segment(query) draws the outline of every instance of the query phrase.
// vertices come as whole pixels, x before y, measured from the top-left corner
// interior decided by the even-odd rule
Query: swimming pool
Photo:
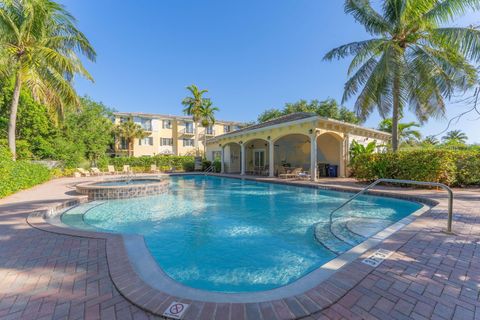
[[[363,241],[367,235],[362,235],[362,230],[374,233],[420,209],[421,204],[396,199],[368,196],[361,196],[336,214],[335,225],[331,230],[335,233],[319,232],[320,242],[315,239],[313,225],[328,225],[330,211],[337,207],[351,195],[346,193],[285,185],[199,175],[185,176],[172,176],[170,190],[167,194],[141,198],[90,202],[71,209],[61,216],[64,224],[83,229],[142,235],[152,256],[168,276],[185,285],[199,289],[223,292],[250,292],[274,289],[291,283],[336,257],[340,251],[344,251]],[[342,248],[331,248],[336,242],[342,241]],[[372,224],[379,227],[372,229]]]

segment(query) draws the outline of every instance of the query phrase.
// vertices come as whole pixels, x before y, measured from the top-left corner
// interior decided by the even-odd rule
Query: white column
[[[340,153],[339,158],[340,159],[338,169],[338,173],[337,177],[344,177],[344,165],[345,161],[344,156],[344,151],[345,145],[344,141],[342,141],[340,149]]]
[[[274,141],[270,140],[269,143],[269,177],[274,177]]]
[[[311,166],[310,170],[311,178],[312,181],[316,181],[317,177],[317,137],[316,133],[312,133],[310,137],[311,141],[311,157],[310,162],[311,160]]]
[[[245,152],[245,146],[242,142],[241,147],[241,175],[245,175],[245,161],[246,157]]]
[[[224,148],[222,145],[221,150],[221,172],[222,174],[225,173],[225,169],[224,160],[225,162],[224,155]]]
[[[350,143],[349,134],[345,134],[344,141],[344,145],[343,143],[344,148],[343,165],[343,169],[341,172],[341,177],[347,177],[348,175],[348,169],[349,157]]]

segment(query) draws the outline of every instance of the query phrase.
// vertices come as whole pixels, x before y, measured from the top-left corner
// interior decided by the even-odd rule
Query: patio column
[[[222,145],[221,152],[221,172],[222,174],[225,173],[225,169],[224,160],[225,162],[224,155],[224,148]]]
[[[274,177],[274,141],[270,140],[269,141],[269,177]]]
[[[310,157],[311,164],[310,173],[312,182],[317,180],[317,136],[316,132],[315,132],[310,135],[311,145],[311,159]]]
[[[245,161],[246,157],[245,152],[245,147],[244,143],[241,143],[241,165],[240,163],[241,169],[241,175],[245,175]]]

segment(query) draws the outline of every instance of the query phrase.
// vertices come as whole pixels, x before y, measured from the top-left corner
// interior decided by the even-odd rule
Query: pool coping
[[[87,202],[86,198],[66,202],[61,205],[28,215],[27,222],[33,227],[46,231],[80,237],[106,239],[107,260],[112,281],[120,293],[127,299],[142,309],[159,315],[174,301],[195,305],[209,303],[223,304],[227,303],[243,305],[245,309],[250,305],[260,305],[266,303],[279,307],[295,303],[303,306],[301,316],[295,315],[295,318],[306,316],[319,312],[337,301],[375,268],[360,262],[377,247],[395,252],[404,242],[387,242],[383,241],[390,237],[438,204],[438,201],[418,196],[395,194],[374,190],[367,194],[420,202],[423,207],[373,236],[360,244],[288,285],[275,289],[251,293],[220,293],[191,288],[181,284],[170,278],[153,259],[146,246],[142,236],[128,236],[101,232],[85,231],[68,227],[52,220],[59,211],[80,203]],[[346,192],[357,192],[359,189],[329,188],[319,185],[308,185],[279,181],[265,181],[250,177],[241,177],[240,179],[305,187]],[[229,178],[238,178],[224,175],[214,175]]]

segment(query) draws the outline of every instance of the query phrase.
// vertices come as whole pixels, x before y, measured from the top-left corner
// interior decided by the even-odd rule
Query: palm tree
[[[421,135],[420,131],[413,129],[422,126],[415,122],[409,122],[407,123],[398,123],[398,140],[400,145],[403,142],[413,141],[417,141],[421,139]],[[393,123],[392,119],[384,119],[379,125],[379,130],[387,132],[392,132]]]
[[[207,136],[206,134],[207,128],[214,125],[216,121],[215,116],[215,112],[219,111],[219,107],[214,107],[212,101],[209,99],[203,99],[203,103],[200,114],[200,121],[201,125],[205,128],[204,141],[204,155],[206,158],[206,152]]]
[[[464,90],[474,85],[477,80],[477,73],[469,61],[476,62],[480,61],[480,31],[472,27],[467,28],[457,27],[442,27],[442,24],[450,23],[469,10],[480,10],[480,0],[420,0],[416,1],[400,0],[383,0],[382,13],[377,12],[372,6],[369,0],[345,0],[345,13],[351,14],[375,38],[344,45],[332,50],[325,55],[324,60],[342,59],[350,55],[354,56],[348,71],[350,78],[345,84],[343,102],[358,94],[355,105],[356,112],[364,121],[376,108],[383,118],[392,117],[392,147],[395,152],[398,148],[398,122],[405,105],[422,121],[429,116],[440,116],[444,114],[445,108],[444,99],[449,99],[457,89]]]
[[[368,155],[374,153],[375,149],[378,147],[376,141],[373,141],[367,144],[366,146],[357,142],[356,140],[353,140],[350,149],[350,161],[354,161],[356,157],[363,154]]]
[[[201,118],[201,112],[204,101],[203,95],[209,91],[207,90],[200,90],[197,86],[192,84],[186,88],[192,95],[183,99],[182,103],[185,107],[183,111],[186,115],[192,116],[195,128],[194,129],[194,145],[196,152],[197,157],[199,152],[198,147],[198,128],[199,122]]]
[[[439,142],[435,135],[429,135],[431,136],[427,136],[422,142],[424,145],[428,145],[433,146],[438,144]]]
[[[460,130],[454,130],[447,132],[447,133],[442,139],[445,144],[465,144],[468,139],[468,137],[465,133]]]
[[[50,0],[5,0],[0,2],[0,54],[6,62],[0,65],[0,74],[13,80],[14,86],[13,96],[10,107],[10,115],[8,129],[8,145],[15,159],[16,149],[15,136],[17,112],[20,93],[23,87],[27,88],[36,100],[53,108],[61,111],[65,105],[80,105],[79,99],[72,85],[72,81],[75,75],[79,74],[92,81],[92,77],[83,66],[77,54],[84,54],[90,61],[95,61],[96,53],[84,34],[77,29],[75,20],[63,6]]]
[[[133,149],[134,139],[142,139],[148,137],[149,135],[140,125],[135,123],[131,120],[127,121],[116,125],[114,132],[118,138],[124,138],[127,142],[127,150],[128,156],[133,156]]]

